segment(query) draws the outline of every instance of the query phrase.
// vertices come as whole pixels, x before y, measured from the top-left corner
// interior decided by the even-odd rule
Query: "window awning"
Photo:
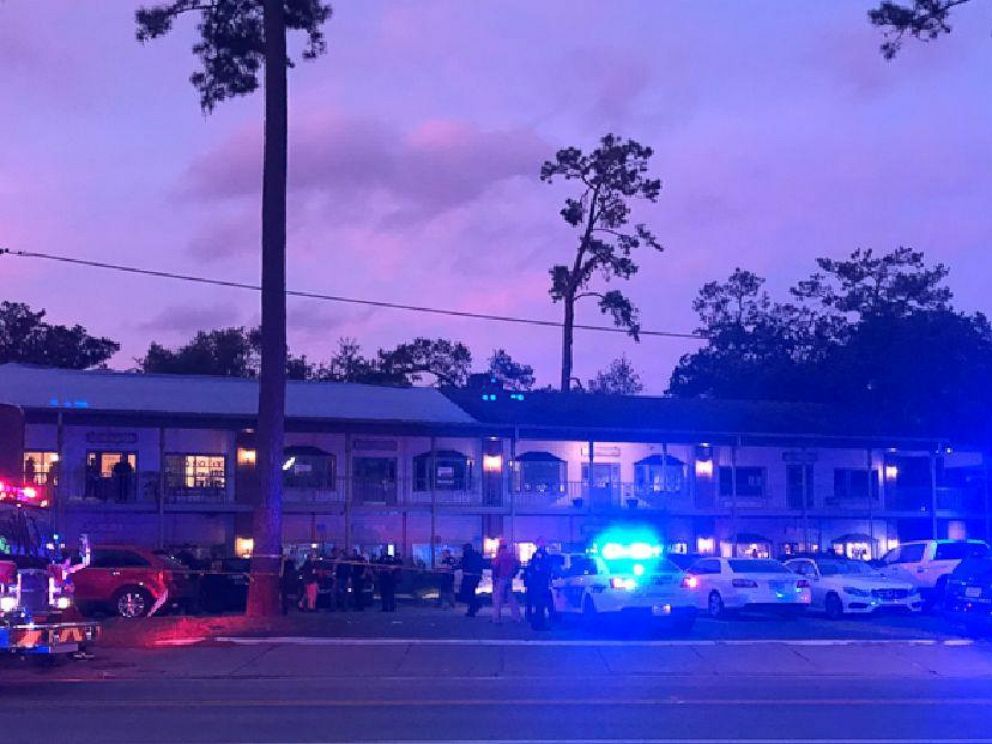
[[[436,450],[433,454],[437,460],[468,460],[469,456],[461,452],[454,450]],[[416,456],[415,459],[430,458],[432,454],[429,450]]]
[[[542,451],[531,451],[516,455],[516,462],[535,462],[558,463],[563,463],[564,460],[548,452]]]
[[[678,458],[671,455],[658,454],[654,454],[634,462],[635,466],[651,466],[662,467],[667,463],[668,466],[684,466],[684,462]]]
[[[292,446],[284,447],[284,457],[313,456],[328,456],[332,454],[317,447],[308,445],[296,445]]]
[[[870,543],[875,541],[877,539],[863,533],[847,533],[831,540],[832,544],[865,543]]]
[[[772,541],[761,535],[754,533],[739,533],[737,536],[737,545],[744,544],[761,543],[770,545]]]

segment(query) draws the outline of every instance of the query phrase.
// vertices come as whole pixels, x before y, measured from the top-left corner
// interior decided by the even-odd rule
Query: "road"
[[[966,641],[928,626],[928,621],[836,624],[810,619],[794,622],[753,620],[735,624],[703,621],[689,638],[626,639],[570,629],[537,635],[515,626],[491,626],[453,617],[407,615],[368,617],[355,626],[365,633],[258,638],[247,635],[183,646],[148,649],[108,648],[95,660],[48,669],[19,663],[0,669],[0,711],[4,742],[67,741],[94,742],[553,741],[753,741],[802,742],[815,741],[992,742],[992,643]],[[423,627],[437,623],[434,637],[424,637]]]

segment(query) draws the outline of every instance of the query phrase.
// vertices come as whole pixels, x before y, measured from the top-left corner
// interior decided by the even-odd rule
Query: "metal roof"
[[[47,368],[16,364],[0,364],[0,403],[9,403],[25,409],[67,410],[127,414],[162,414],[250,418],[256,416],[258,399],[258,381],[248,379],[185,375],[158,375],[100,370],[83,371]],[[366,422],[396,422],[450,425],[471,425],[477,423],[471,416],[434,388],[402,388],[345,383],[289,381],[287,385],[286,414],[288,418]]]

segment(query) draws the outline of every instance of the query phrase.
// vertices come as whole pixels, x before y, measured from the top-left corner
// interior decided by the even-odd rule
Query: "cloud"
[[[138,324],[137,329],[146,332],[164,332],[191,336],[199,331],[241,325],[243,321],[241,313],[235,306],[227,304],[219,304],[207,306],[170,305],[149,319]]]
[[[477,199],[493,185],[517,176],[536,177],[539,165],[552,149],[533,131],[527,128],[484,130],[468,122],[449,119],[429,119],[405,130],[374,120],[325,113],[303,119],[290,134],[289,193],[299,198],[318,199],[322,206],[338,215],[359,217],[378,214],[385,224],[395,227],[420,222]],[[186,198],[198,200],[225,200],[256,197],[260,194],[261,142],[256,128],[244,129],[192,163],[180,191]]]

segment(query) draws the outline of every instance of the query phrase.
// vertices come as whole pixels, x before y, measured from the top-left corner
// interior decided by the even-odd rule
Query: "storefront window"
[[[93,500],[122,502],[134,500],[137,493],[137,457],[135,452],[111,451],[91,451],[87,453],[86,468],[85,497]]]
[[[324,452],[315,447],[297,448],[286,448],[283,466],[283,483],[286,488],[297,488],[331,490],[336,490],[336,459],[333,454]]]
[[[215,489],[224,490],[226,482],[226,458],[222,455],[188,454],[172,454],[166,456],[167,478],[167,483],[170,489],[175,490]]]
[[[567,465],[563,460],[547,452],[528,452],[517,457],[514,466],[514,486],[517,491],[545,493],[560,493],[565,491],[567,482]]]
[[[636,486],[639,491],[651,493],[680,493],[683,489],[685,474],[685,464],[680,460],[670,455],[652,455],[635,463],[634,473]]]
[[[472,481],[472,460],[462,453],[451,450],[439,450],[434,453],[426,452],[414,457],[414,490],[421,492],[431,490],[433,480],[433,487],[437,490],[462,491],[471,489]],[[432,460],[434,464],[432,479]]]
[[[738,466],[736,470],[736,492],[737,496],[752,497],[764,496],[765,491],[765,468]],[[719,480],[720,496],[729,497],[734,494],[733,481],[734,468],[725,466],[719,468]]]
[[[42,485],[55,485],[59,456],[57,452],[51,451],[30,450],[24,452],[24,480],[26,484]]]

